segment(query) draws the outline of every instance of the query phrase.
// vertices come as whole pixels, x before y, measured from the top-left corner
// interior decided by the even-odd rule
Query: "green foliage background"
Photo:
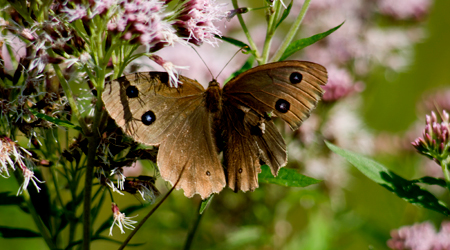
[[[333,208],[323,186],[317,184],[321,188],[287,188],[271,184],[263,184],[255,192],[234,194],[229,188],[216,197],[205,212],[193,243],[192,249],[298,249],[306,250],[347,249],[387,249],[386,244],[390,230],[415,223],[430,220],[438,226],[445,218],[441,214],[407,203],[368,179],[354,168],[350,168],[353,177],[351,183],[345,191],[345,199],[344,209]],[[376,132],[389,131],[400,132],[405,131],[412,122],[424,118],[416,115],[416,105],[425,91],[438,87],[450,85],[450,32],[449,1],[435,1],[427,21],[427,37],[423,43],[416,45],[414,61],[408,70],[400,74],[392,81],[387,81],[383,71],[374,71],[366,82],[366,89],[363,93],[364,103],[361,115],[368,126]],[[183,195],[181,190],[173,193],[154,215],[137,234],[132,241],[136,243],[144,243],[142,246],[128,249],[182,249],[188,232],[198,214],[199,198],[187,199]],[[416,178],[421,156],[417,154],[397,155],[378,155],[374,158],[393,171],[409,179]],[[0,206],[0,225],[37,230],[28,215],[16,207],[10,206]],[[1,249],[46,249],[43,239],[10,239],[0,238]],[[0,192],[9,191],[15,193],[20,185],[12,178],[0,180]],[[137,203],[136,198],[129,196],[116,196],[116,202],[123,207]],[[92,249],[115,249],[119,245],[103,241],[93,242]],[[103,221],[111,216],[109,203],[93,227],[98,227]],[[127,236],[114,229],[114,239],[123,240]],[[147,209],[142,209],[138,214],[137,220],[144,215]]]

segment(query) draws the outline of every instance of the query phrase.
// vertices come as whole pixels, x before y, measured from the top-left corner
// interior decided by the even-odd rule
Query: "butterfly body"
[[[123,130],[137,141],[149,145],[159,145],[157,162],[162,178],[174,184],[180,178],[177,188],[183,188],[186,196],[190,197],[197,193],[204,199],[213,193],[219,193],[226,184],[235,191],[244,191],[253,190],[258,187],[258,174],[262,163],[268,165],[275,176],[286,163],[287,159],[285,142],[270,117],[277,116],[283,119],[294,129],[298,128],[303,120],[307,118],[324,92],[321,88],[327,81],[326,70],[320,65],[308,62],[294,61],[286,61],[259,66],[247,71],[231,80],[222,89],[217,81],[212,80],[206,90],[196,81],[182,76],[178,77],[182,84],[178,89],[169,86],[167,73],[161,72],[138,73],[125,76],[110,82],[106,87],[102,97],[109,114]],[[218,156],[219,151],[223,151],[223,167]]]

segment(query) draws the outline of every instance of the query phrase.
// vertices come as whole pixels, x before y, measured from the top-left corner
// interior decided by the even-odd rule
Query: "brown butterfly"
[[[322,66],[311,62],[299,61],[283,61],[255,67],[235,77],[221,89],[217,81],[212,80],[206,90],[195,80],[180,76],[181,86],[177,88],[169,87],[169,78],[167,72],[151,72],[130,74],[112,81],[108,83],[102,96],[106,108],[110,115],[125,132],[139,142],[148,145],[159,145],[157,162],[162,178],[173,185],[179,179],[177,189],[182,188],[188,198],[197,193],[204,199],[214,193],[219,193],[227,183],[232,190],[252,191],[258,187],[258,175],[261,171],[260,164],[266,164],[270,167],[272,174],[276,176],[280,168],[287,164],[286,143],[272,121],[273,116],[279,117],[289,124],[292,130],[296,130],[309,115],[325,91],[320,87],[327,82],[327,70]],[[219,154],[223,150],[223,167],[219,159]]]

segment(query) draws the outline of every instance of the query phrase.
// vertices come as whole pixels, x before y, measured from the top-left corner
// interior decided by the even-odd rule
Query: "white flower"
[[[156,199],[156,196],[154,191],[149,189],[148,187],[141,183],[139,188],[137,189],[143,200],[147,201],[151,204],[153,204]]]
[[[21,194],[22,194],[23,190],[27,189],[28,185],[30,181],[31,180],[36,188],[38,193],[41,189],[37,184],[36,182],[43,183],[46,181],[40,181],[35,175],[34,177],[34,172],[29,169],[24,165],[22,165],[21,168],[23,172],[24,180],[23,184],[19,187],[19,189],[17,193],[17,196]]]
[[[182,83],[178,80],[178,73],[177,69],[184,69],[188,70],[189,68],[189,66],[178,66],[173,64],[173,63],[166,61],[160,57],[156,55],[152,55],[151,57],[150,55],[150,59],[154,61],[158,64],[162,66],[167,72],[169,76],[169,84],[171,87],[175,87],[178,88],[178,83]]]
[[[123,169],[119,167],[117,167],[112,170],[110,176],[115,175],[119,176],[118,177],[117,180],[117,186],[119,190],[124,190],[124,184],[126,177],[123,173]]]
[[[113,203],[112,205],[112,209],[113,213],[114,221],[110,228],[110,231],[109,236],[113,236],[112,231],[115,224],[120,229],[122,234],[126,233],[125,232],[123,228],[129,229],[131,230],[135,228],[135,227],[132,225],[137,223],[137,221],[134,221],[130,219],[135,217],[138,215],[131,217],[126,217],[124,213],[121,213],[117,205]]]

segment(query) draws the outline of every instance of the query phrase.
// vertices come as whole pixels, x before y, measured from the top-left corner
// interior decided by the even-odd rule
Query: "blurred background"
[[[324,182],[305,188],[289,188],[268,184],[261,184],[259,189],[250,193],[233,193],[229,188],[215,196],[202,218],[192,244],[192,249],[388,249],[386,243],[390,236],[390,231],[405,225],[429,221],[438,228],[445,219],[441,214],[411,205],[365,177],[341,158],[331,153],[324,145],[323,140],[328,140],[343,148],[367,155],[384,164],[387,168],[408,179],[418,178],[426,175],[438,177],[442,174],[438,165],[415,152],[411,142],[421,134],[425,124],[425,116],[438,106],[450,111],[450,32],[449,1],[413,0],[352,0],[348,1],[324,0],[313,0],[297,39],[323,32],[345,21],[344,25],[328,37],[289,58],[312,61],[323,64],[329,70],[329,82],[324,100],[298,131],[292,132],[282,122],[278,124],[288,144],[289,167]],[[188,233],[197,217],[200,197],[189,199],[177,190],[162,205],[131,241],[143,244],[129,249],[182,249]],[[178,47],[163,50],[158,55],[177,65],[190,65],[190,70],[183,71],[183,75],[196,79],[206,86],[211,76],[195,52]],[[197,50],[215,76],[238,49],[223,42],[214,47],[206,44]],[[23,228],[35,229],[29,217],[18,208],[0,206],[0,225],[12,225]],[[252,35],[261,47],[265,36],[264,11],[253,11],[244,15]],[[16,249],[46,249],[42,239],[0,239],[0,246],[12,246]],[[224,35],[246,41],[237,21],[218,23]],[[295,1],[290,16],[277,33],[273,47],[281,41],[301,7],[300,1]],[[246,61],[247,55],[239,54],[217,79],[222,82]],[[117,195],[114,200],[122,208],[132,205],[139,205],[141,201],[130,195]],[[13,178],[0,180],[0,192],[9,191],[16,192],[19,185]],[[150,162],[143,162],[131,170],[152,175],[156,172]],[[119,245],[104,241],[95,241],[92,249],[115,249]],[[162,70],[155,65],[142,59],[136,63],[142,71],[151,69]],[[111,216],[110,205],[105,205],[104,212],[96,221],[95,227]],[[448,200],[448,193],[439,188],[430,191],[441,199]],[[257,1],[239,1],[240,6],[259,7]],[[140,220],[152,207],[146,207],[139,211],[135,220]],[[169,187],[159,180],[156,184],[163,195]],[[116,227],[113,238],[120,241],[126,238]]]

